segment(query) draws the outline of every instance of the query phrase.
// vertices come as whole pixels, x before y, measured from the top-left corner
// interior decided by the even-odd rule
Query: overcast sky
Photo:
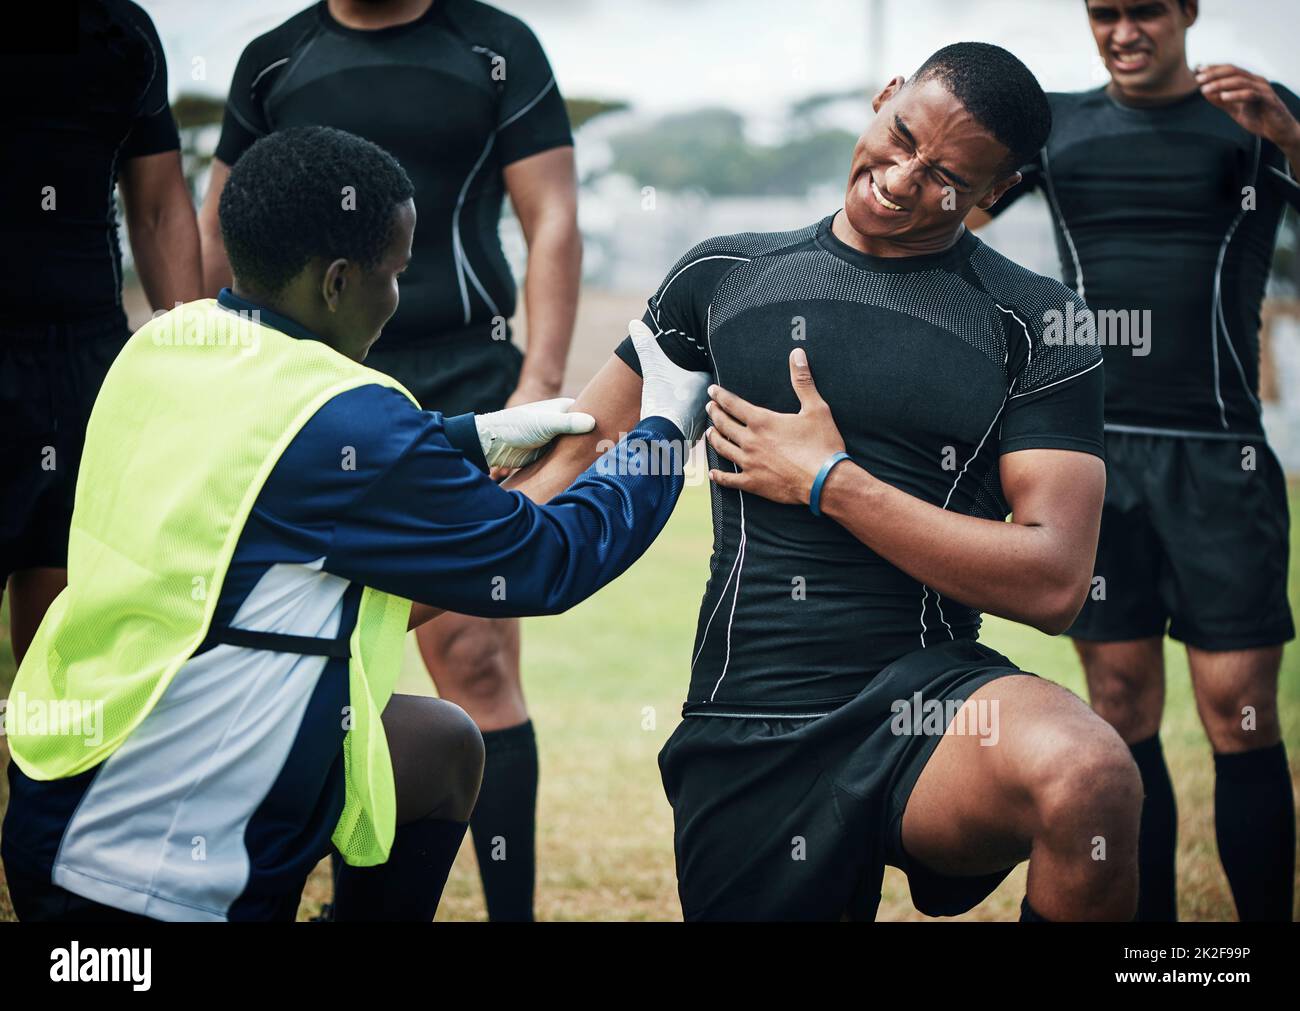
[[[1101,84],[1100,68],[1080,0],[880,0],[879,32],[872,31],[871,0],[504,0],[496,5],[528,21],[548,52],[562,90],[568,95],[627,100],[644,113],[716,104],[760,114],[811,93],[856,87],[869,78],[872,54],[880,53],[884,79],[895,73],[910,74],[931,51],[950,42],[973,39],[1005,45],[1027,63],[1049,90],[1074,90]],[[224,94],[239,53],[247,42],[306,6],[301,0],[144,0],[167,49],[172,92],[195,90]],[[1300,1],[1296,0],[1203,0],[1201,19],[1189,35],[1192,62],[1235,62],[1300,91]],[[203,60],[206,80],[191,80],[196,56]]]

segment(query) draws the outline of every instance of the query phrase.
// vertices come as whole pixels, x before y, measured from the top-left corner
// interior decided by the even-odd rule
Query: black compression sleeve
[[[228,165],[233,165],[247,148],[258,139],[271,131],[263,110],[254,91],[254,85],[260,78],[266,79],[269,73],[288,51],[281,35],[285,25],[249,44],[241,55],[232,78],[225,109],[221,135],[214,155]]]
[[[499,117],[496,145],[502,166],[552,148],[572,145],[573,141],[566,108],[547,57],[535,35],[521,22],[514,22],[504,67],[505,77]]]
[[[1095,365],[1082,374],[1021,397],[1013,395],[1009,400],[1002,424],[1000,450],[1002,454],[1028,449],[1059,449],[1086,452],[1104,458],[1103,424],[1104,378],[1102,365]]]
[[[128,14],[147,49],[151,64],[151,74],[137,107],[137,113],[121,151],[121,158],[126,159],[179,149],[179,135],[168,101],[168,82],[166,60],[157,32],[148,15],[136,5],[128,5]]]

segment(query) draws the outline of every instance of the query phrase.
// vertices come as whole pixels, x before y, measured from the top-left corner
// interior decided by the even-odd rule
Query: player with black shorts
[[[828,919],[873,917],[886,863],[906,871],[917,908],[931,915],[953,915],[972,908],[1032,852],[1024,919],[1128,919],[1136,903],[1140,778],[1119,737],[1077,698],[977,641],[982,610],[1059,633],[1072,621],[1087,590],[1103,494],[1101,361],[1098,349],[1052,342],[1043,316],[1083,307],[1076,294],[1003,258],[962,227],[970,207],[991,205],[1015,180],[1020,151],[1037,149],[1051,128],[1046,98],[1025,65],[999,47],[965,42],[939,51],[906,83],[898,76],[873,100],[876,115],[856,147],[844,209],[796,232],[723,236],[695,247],[669,271],[644,316],[670,359],[716,376],[709,445],[715,542],[694,645],[685,716],[659,755],[663,783],[674,812],[679,893],[687,919]],[[578,401],[599,420],[596,437],[567,439],[522,484],[536,493],[558,488],[597,444],[635,421],[638,358],[626,342]]]
[[[1199,713],[1214,751],[1216,837],[1239,915],[1244,920],[1290,920],[1294,889],[1294,800],[1278,716],[1277,689],[1283,644],[1295,636],[1288,594],[1289,517],[1284,474],[1263,433],[1259,395],[1260,312],[1280,221],[1287,205],[1300,209],[1300,190],[1292,168],[1300,157],[1300,98],[1282,86],[1225,64],[1194,75],[1185,58],[1185,36],[1198,11],[1193,0],[1089,0],[1088,13],[1100,53],[1113,77],[1107,86],[1080,93],[1050,95],[1054,131],[1041,153],[1021,170],[1025,179],[989,211],[994,216],[1031,188],[1044,192],[1051,211],[1064,279],[1092,308],[1105,359],[1107,487],[1093,588],[1071,634],[1084,664],[1093,706],[1128,741],[1145,781],[1139,919],[1176,919],[1175,863],[1177,811],[1159,737],[1164,698],[1163,635],[1185,643]]]
[[[476,0],[322,0],[248,44],[234,73],[208,194],[199,219],[204,239],[205,284],[212,296],[230,281],[216,211],[230,167],[257,138],[289,126],[333,126],[375,142],[396,156],[413,180],[419,224],[400,306],[367,364],[398,379],[428,409],[454,415],[558,397],[572,332],[581,260],[572,141],[567,112],[544,51],[524,22]],[[537,749],[520,682],[518,621],[449,615],[417,631],[422,654],[442,696],[464,707],[484,733],[487,764],[472,827],[490,915],[495,921],[532,919]],[[516,311],[516,286],[497,231],[507,193],[529,246],[524,295],[528,320],[527,356],[511,342],[508,322]]]
[[[7,156],[0,160],[0,240],[10,252],[0,282],[5,312],[0,328],[0,469],[5,474],[0,501],[0,593],[9,592],[11,642],[20,662],[50,602],[66,584],[67,543],[77,474],[89,412],[108,368],[130,334],[122,302],[123,267],[119,247],[115,193],[120,191],[137,275],[152,307],[158,311],[199,296],[199,244],[192,201],[181,170],[178,132],[169,107],[165,58],[152,22],[139,6],[125,0],[86,1],[46,13],[52,21],[38,29],[12,29],[0,72],[5,101],[1,116]]]

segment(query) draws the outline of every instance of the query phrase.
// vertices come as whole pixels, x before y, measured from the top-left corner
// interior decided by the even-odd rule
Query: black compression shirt
[[[843,244],[829,231],[833,216],[800,231],[715,238],[695,247],[670,271],[644,315],[668,355],[683,368],[712,372],[724,387],[772,411],[797,412],[787,359],[800,333],[818,389],[830,405],[851,457],[878,478],[939,507],[1000,521],[1009,511],[998,479],[1000,455],[1025,448],[1057,448],[1101,455],[1103,379],[1097,347],[1043,343],[1042,315],[1079,300],[1068,288],[1018,267],[966,231],[953,247],[939,254],[905,258],[870,257]],[[833,521],[793,506],[711,486],[715,545],[696,635],[688,706],[708,711],[803,711],[853,696],[887,663],[922,646],[978,635],[980,614],[923,586],[877,555]],[[634,369],[639,365],[629,339],[617,352]],[[731,468],[709,449],[709,466]]]
[[[1063,275],[1096,313],[1150,311],[1149,354],[1134,354],[1133,343],[1105,345],[1107,426],[1155,428],[1174,431],[1260,434],[1258,379],[1260,309],[1279,223],[1287,202],[1300,209],[1300,190],[1280,149],[1244,130],[1197,92],[1175,103],[1155,108],[1128,108],[1099,89],[1083,93],[1050,95],[1054,128],[1045,150],[1023,171],[1026,179],[991,209],[997,215],[1027,190],[1041,186],[1051,207]],[[1300,99],[1282,86],[1273,85],[1292,112],[1300,115]],[[1254,209],[1243,209],[1253,193]]]
[[[178,149],[179,139],[167,100],[166,66],[159,39],[148,16],[135,4],[116,0],[83,0],[77,6],[76,52],[6,54],[0,61],[0,86],[5,96],[3,117],[6,151],[0,165],[0,232],[7,250],[5,271],[0,272],[0,292],[10,321],[55,322],[121,314],[121,269],[114,195],[118,166],[127,159]]]
[[[426,14],[412,23],[376,30],[354,30],[335,21],[322,1],[250,43],[241,56],[232,83],[217,157],[231,165],[258,137],[290,126],[325,125],[347,130],[382,146],[398,159],[414,183],[417,219],[412,262],[403,278],[400,307],[384,332],[385,347],[400,342],[424,341],[467,330],[491,330],[494,317],[509,318],[515,311],[516,288],[497,234],[504,191],[502,170],[508,163],[572,142],[567,113],[543,50],[532,32],[518,19],[473,0],[436,0]]]

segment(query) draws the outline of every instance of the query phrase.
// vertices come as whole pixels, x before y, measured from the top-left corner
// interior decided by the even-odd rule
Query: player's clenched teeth
[[[1149,55],[1146,51],[1118,52],[1112,51],[1112,59],[1116,66],[1125,70],[1135,70],[1144,68],[1149,61]]]
[[[902,212],[907,209],[891,201],[883,195],[875,181],[871,178],[870,183],[871,190],[876,199],[882,206],[891,211]]]

